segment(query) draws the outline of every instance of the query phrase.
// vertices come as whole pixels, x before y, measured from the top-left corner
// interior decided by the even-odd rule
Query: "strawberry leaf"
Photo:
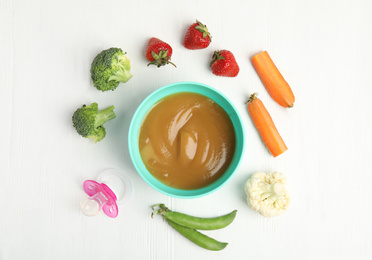
[[[203,38],[207,38],[205,37],[209,36],[211,42],[211,37],[209,32],[206,26],[207,25],[202,24],[200,21],[196,20],[196,23],[199,25],[195,26],[195,29],[199,30],[202,34],[203,32]]]
[[[225,59],[225,57],[220,54],[220,51],[215,51],[212,57],[212,62],[211,60],[210,66],[212,66],[214,62],[216,62],[218,60]]]
[[[162,50],[157,54],[153,51],[152,50],[152,55],[154,59],[155,60],[151,62],[146,66],[152,65],[156,65],[158,67],[163,66],[167,64],[171,64],[176,67],[176,65],[168,60],[172,57],[168,56],[168,50]]]

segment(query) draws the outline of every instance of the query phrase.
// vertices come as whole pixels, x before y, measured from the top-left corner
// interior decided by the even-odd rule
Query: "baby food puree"
[[[233,157],[235,148],[235,133],[231,120],[225,111],[216,103],[211,99],[203,95],[190,92],[184,92],[171,95],[164,98],[152,107],[144,119],[140,130],[139,141],[139,148],[142,160],[151,174],[160,181],[169,186],[180,189],[196,189],[204,187],[212,183],[222,176],[228,167]]]

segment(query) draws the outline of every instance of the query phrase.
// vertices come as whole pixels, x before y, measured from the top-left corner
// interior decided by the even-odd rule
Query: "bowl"
[[[179,198],[198,198],[212,193],[224,186],[233,176],[237,169],[241,161],[244,152],[245,134],[243,124],[238,112],[234,106],[227,97],[217,90],[204,84],[195,82],[177,82],[160,88],[149,95],[139,106],[134,114],[129,127],[128,142],[130,157],[137,171],[144,180],[154,189],[168,196]],[[199,189],[189,190],[184,190],[171,187],[164,184],[155,178],[148,170],[142,160],[140,153],[138,144],[140,131],[143,119],[151,108],[160,100],[170,95],[181,92],[191,92],[203,95],[211,99],[222,107],[230,117],[235,131],[236,142],[234,154],[233,158],[228,168],[222,176],[210,185]]]

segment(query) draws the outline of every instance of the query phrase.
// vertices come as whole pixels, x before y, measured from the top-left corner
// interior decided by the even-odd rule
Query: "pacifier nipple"
[[[98,214],[101,208],[98,202],[90,198],[86,198],[81,204],[82,209],[83,213],[84,214],[88,216],[94,216]]]

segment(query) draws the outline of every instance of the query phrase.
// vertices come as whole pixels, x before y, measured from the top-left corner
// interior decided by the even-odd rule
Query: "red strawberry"
[[[154,37],[149,40],[146,50],[146,57],[150,62],[148,65],[152,64],[157,66],[158,67],[165,65],[170,63],[176,67],[176,65],[169,61],[171,59],[172,53],[172,49],[170,45],[163,41],[157,38]]]
[[[192,50],[197,49],[203,49],[207,47],[208,47],[211,41],[211,37],[206,26],[197,20],[196,19],[196,23],[192,24],[188,29],[185,36],[183,43],[184,47],[185,47]]]
[[[213,75],[214,74],[218,76],[232,77],[236,77],[238,74],[240,69],[236,61],[234,56],[230,51],[226,50],[223,50],[219,51],[215,51],[210,64]]]

